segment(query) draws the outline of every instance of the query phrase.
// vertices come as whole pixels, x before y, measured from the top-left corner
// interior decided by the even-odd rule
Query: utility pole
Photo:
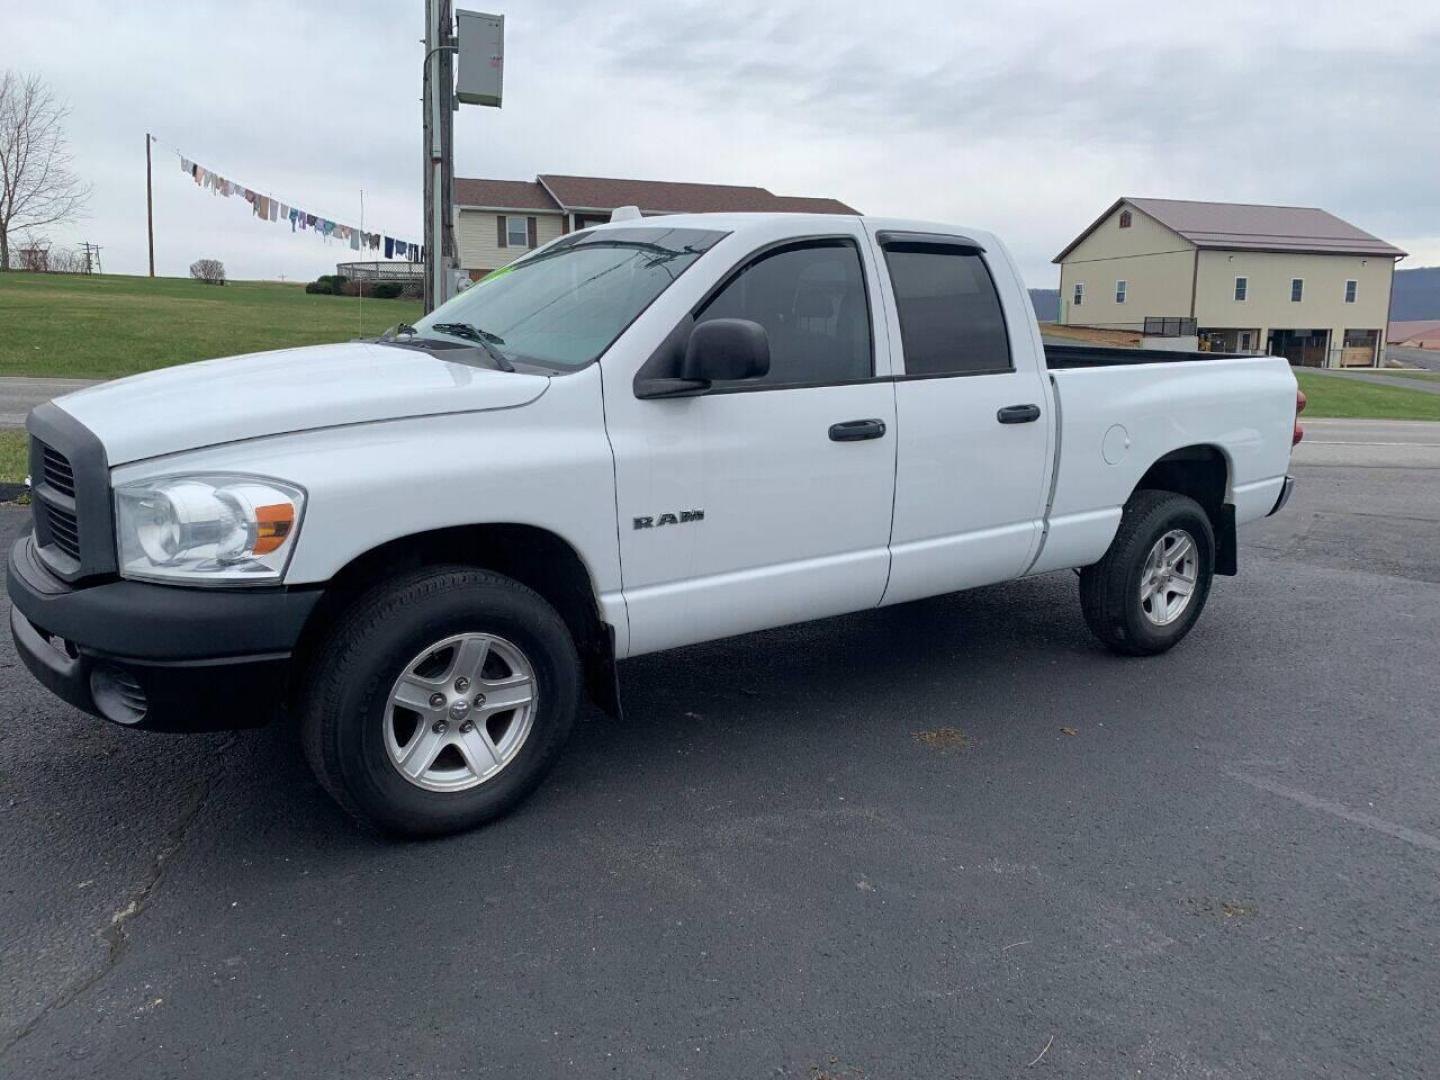
[[[151,146],[153,138],[147,131],[145,138],[146,168],[147,229],[149,260],[149,277],[155,278],[152,177]]]
[[[453,58],[458,46],[455,40],[451,0],[426,0],[426,54],[423,98],[425,158],[424,246],[425,262],[425,309],[427,313],[446,301],[450,294],[450,271],[454,264],[452,157],[454,100],[453,79]]]

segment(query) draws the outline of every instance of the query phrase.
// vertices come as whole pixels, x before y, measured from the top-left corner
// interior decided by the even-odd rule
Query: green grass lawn
[[[1382,368],[1374,370],[1374,374],[1427,381],[1440,381],[1440,371],[1423,371],[1386,369]]]
[[[1343,377],[1296,371],[1297,379],[1308,400],[1308,406],[1303,418],[1352,418],[1421,420],[1440,421],[1440,394],[1347,379]]]
[[[28,473],[28,435],[23,431],[0,430],[0,482],[13,483],[22,483]]]
[[[376,335],[395,322],[415,320],[422,313],[419,301],[365,299],[362,305],[357,298],[306,294],[301,284],[236,282],[217,288],[187,279],[100,275],[88,276],[0,272],[0,374],[105,379],[207,358]]]

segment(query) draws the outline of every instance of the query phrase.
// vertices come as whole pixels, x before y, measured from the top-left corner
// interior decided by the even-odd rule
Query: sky
[[[1400,266],[1440,265],[1440,5],[1413,0],[1075,3],[1070,0],[927,0],[691,3],[686,0],[492,0],[507,22],[504,107],[463,106],[456,118],[455,175],[528,180],[541,172],[760,185],[783,195],[835,196],[866,212],[990,228],[1006,241],[1031,287],[1055,287],[1053,256],[1120,195],[1320,206],[1412,253]],[[337,221],[358,225],[363,189],[366,230],[419,239],[422,192],[420,88],[424,0],[105,2],[0,0],[0,66],[40,75],[71,107],[67,130],[76,170],[94,186],[85,220],[45,230],[54,244],[99,243],[106,272],[146,272],[144,136],[153,132],[156,273],[176,275],[199,257],[220,258],[235,279],[310,279],[355,256],[346,245],[255,220],[244,202],[205,193],[180,171],[179,154],[257,190]]]

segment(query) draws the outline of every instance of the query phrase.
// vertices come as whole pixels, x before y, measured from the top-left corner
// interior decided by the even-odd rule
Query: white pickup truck
[[[165,732],[249,726],[293,714],[321,783],[355,816],[394,834],[434,834],[477,825],[511,808],[537,785],[560,752],[584,697],[618,714],[616,661],[677,646],[1075,567],[1085,621],[1109,648],[1135,656],[1168,650],[1195,624],[1216,575],[1236,572],[1236,525],[1279,510],[1292,490],[1287,472],[1301,400],[1284,359],[1045,346],[1020,277],[1001,243],[988,232],[855,216],[679,215],[614,223],[560,237],[422,318],[374,340],[287,350],[176,367],[84,390],[34,410],[30,418],[34,530],[12,548],[8,576],[15,647],[35,676],[64,700],[122,725]]]

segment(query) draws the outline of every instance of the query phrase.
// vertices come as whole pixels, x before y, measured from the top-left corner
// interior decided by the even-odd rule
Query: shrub
[[[402,290],[401,282],[378,282],[372,286],[372,295],[378,299],[394,299],[400,297]]]
[[[329,283],[322,280],[317,280],[306,284],[305,291],[308,294],[323,294],[328,295],[333,293],[333,289]]]
[[[204,258],[192,263],[189,269],[191,277],[206,284],[224,285],[226,281],[225,268],[220,260]]]

